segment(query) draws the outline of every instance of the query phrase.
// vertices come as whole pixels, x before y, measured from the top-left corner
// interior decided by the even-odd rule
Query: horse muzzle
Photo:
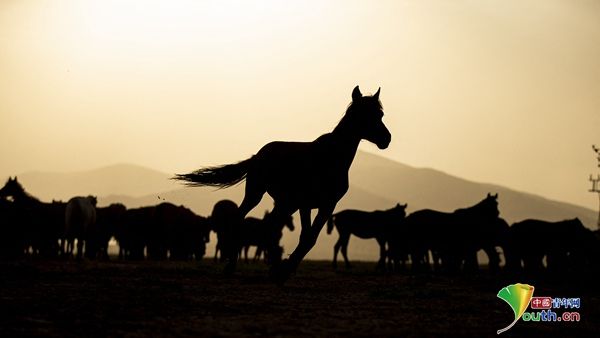
[[[391,141],[391,134],[388,133],[385,138],[381,140],[376,143],[377,147],[382,150],[388,148],[389,145]]]

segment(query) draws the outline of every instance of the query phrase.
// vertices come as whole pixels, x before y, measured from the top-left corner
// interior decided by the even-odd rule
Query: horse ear
[[[496,200],[498,197],[498,193],[497,193],[493,196]]]
[[[407,207],[407,203],[405,203],[403,207],[406,208]]]
[[[376,99],[379,100],[379,97],[381,88],[379,86],[378,91],[372,96]]]
[[[353,101],[357,101],[358,99],[362,98],[362,93],[361,93],[358,85],[353,89],[352,93],[352,97]]]

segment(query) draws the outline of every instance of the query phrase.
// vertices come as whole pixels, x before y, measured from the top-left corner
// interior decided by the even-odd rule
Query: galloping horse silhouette
[[[373,96],[363,96],[357,85],[352,92],[352,101],[342,119],[332,132],[323,135],[311,142],[271,142],[260,149],[257,154],[248,159],[235,164],[203,168],[188,174],[175,175],[175,179],[184,181],[190,186],[211,186],[223,188],[232,186],[246,179],[245,196],[239,208],[239,215],[243,218],[258,204],[266,191],[274,200],[274,208],[272,214],[279,219],[283,219],[300,209],[301,224],[302,228],[299,243],[289,258],[273,269],[273,276],[276,282],[283,283],[296,269],[298,265],[315,244],[322,227],[331,215],[337,203],[345,194],[349,187],[348,172],[361,140],[365,139],[377,145],[379,149],[386,149],[391,141],[391,135],[382,120],[384,113],[379,99],[380,89]],[[311,209],[318,209],[317,214],[311,226]]]

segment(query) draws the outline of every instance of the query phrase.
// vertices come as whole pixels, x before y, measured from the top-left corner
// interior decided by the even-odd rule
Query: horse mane
[[[458,214],[471,211],[481,209],[485,204],[489,203],[488,200],[489,199],[493,197],[490,195],[487,196],[487,197],[473,205],[469,207],[461,208],[454,210],[456,211],[453,212]]]

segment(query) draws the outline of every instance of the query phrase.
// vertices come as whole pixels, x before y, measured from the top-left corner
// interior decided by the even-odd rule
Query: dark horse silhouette
[[[257,154],[246,160],[234,164],[203,168],[188,174],[175,175],[175,179],[184,181],[191,186],[213,186],[221,188],[230,187],[246,179],[245,196],[239,208],[239,216],[243,218],[258,204],[266,191],[274,200],[274,208],[272,212],[277,219],[283,219],[299,209],[302,229],[299,243],[288,259],[273,269],[273,276],[276,282],[283,283],[296,269],[298,265],[315,244],[322,227],[331,215],[337,203],[345,194],[349,187],[348,172],[357,150],[360,141],[364,139],[374,143],[381,149],[387,148],[392,136],[382,121],[384,113],[379,99],[380,89],[372,96],[363,96],[357,85],[352,92],[352,101],[342,119],[332,132],[323,135],[311,142],[271,142],[260,149]],[[317,215],[311,225],[311,209],[318,209]]]
[[[272,215],[267,211],[262,219],[251,217],[245,218],[240,229],[240,240],[241,250],[244,254],[245,261],[248,262],[248,253],[250,246],[256,246],[256,251],[254,261],[257,261],[264,252],[265,260],[271,263],[275,263],[281,260],[282,251],[280,249],[279,243],[283,233],[283,228],[287,227],[290,231],[294,231],[295,227],[293,221],[293,217],[290,215],[284,223],[277,223],[272,221]]]
[[[11,242],[3,244],[11,248],[11,256],[17,257],[27,253],[49,257],[57,257],[61,249],[58,242],[64,228],[64,214],[65,204],[60,202],[45,203],[26,192],[16,177],[10,178],[0,190],[0,199],[4,200],[2,208],[11,216],[3,216],[10,219],[9,229],[4,229],[4,240]]]
[[[210,228],[217,233],[217,241],[216,252],[218,249],[221,253],[221,261],[228,261],[224,271],[227,275],[234,272],[240,248],[240,227],[243,219],[239,217],[239,210],[237,204],[230,200],[221,200],[215,204],[209,218]],[[215,253],[215,258],[217,257],[217,253]]]
[[[546,270],[557,272],[574,271],[581,272],[597,266],[597,260],[599,256],[600,246],[592,231],[586,228],[579,219],[575,218],[556,222],[550,222],[541,220],[529,219],[515,223],[510,228],[510,249],[507,254],[507,268],[513,271],[526,270],[524,271],[538,273],[544,270],[543,260],[546,256]]]
[[[407,216],[405,220],[405,224],[408,238],[414,239],[410,242],[411,261],[414,269],[422,269],[422,264],[428,262],[428,252],[431,251],[435,267],[439,268],[440,259],[447,271],[457,271],[464,260],[465,268],[477,269],[476,252],[484,246],[492,260],[496,249],[489,245],[488,237],[489,229],[497,226],[499,213],[497,199],[497,194],[492,196],[488,193],[485,199],[473,206],[466,208],[458,209],[451,213],[442,212],[428,209],[417,211]]]
[[[378,268],[384,268],[387,255],[386,245],[388,238],[394,227],[401,226],[402,221],[406,215],[405,210],[407,206],[398,204],[393,208],[388,210],[368,212],[357,210],[344,210],[332,216],[328,222],[327,233],[331,235],[334,225],[337,229],[339,234],[339,238],[334,247],[333,266],[337,268],[337,255],[340,247],[347,269],[350,265],[347,255],[347,248],[351,234],[360,238],[365,239],[375,238],[380,246],[380,259],[378,263]]]

